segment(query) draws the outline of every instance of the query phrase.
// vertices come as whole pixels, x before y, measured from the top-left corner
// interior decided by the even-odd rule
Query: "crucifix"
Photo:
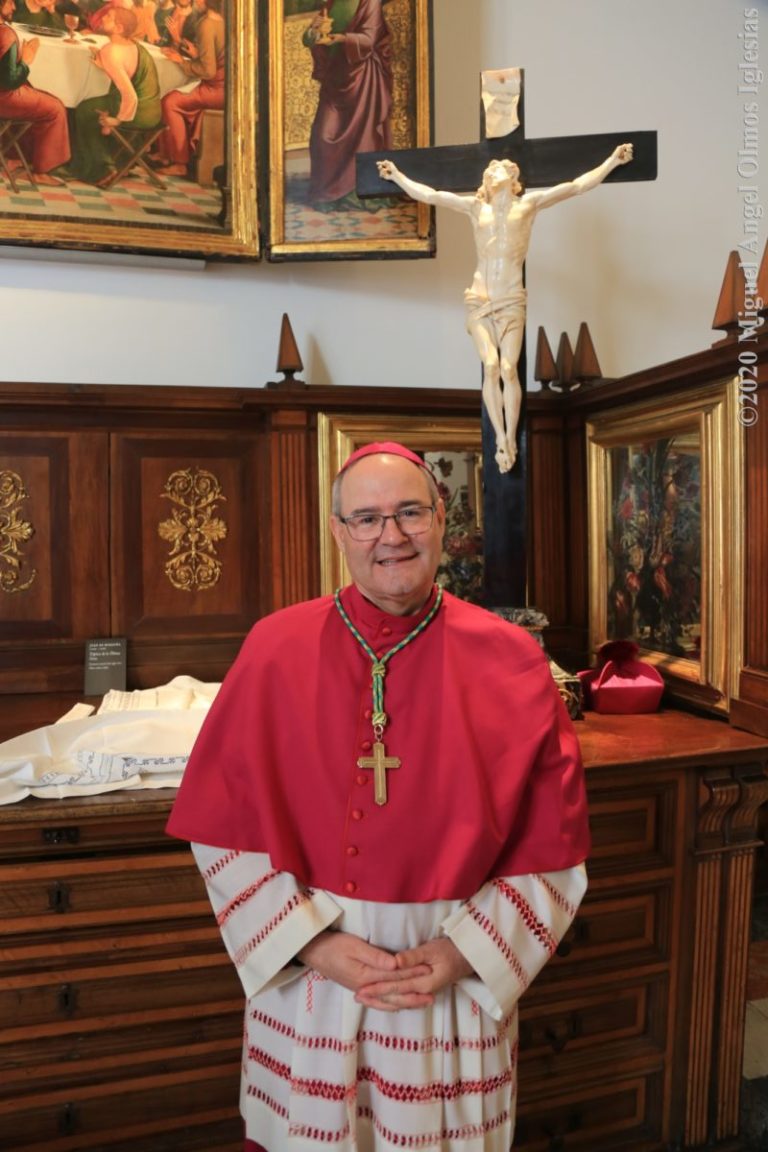
[[[387,804],[387,791],[386,770],[401,767],[401,762],[398,757],[386,756],[385,745],[378,739],[373,745],[373,755],[369,757],[362,757],[357,760],[357,764],[361,769],[374,769],[374,801],[379,806]]]
[[[485,602],[492,607],[522,607],[525,603],[526,573],[526,443],[524,419],[525,382],[524,323],[525,315],[524,262],[533,216],[540,209],[605,181],[650,180],[656,177],[656,132],[611,133],[526,140],[524,128],[524,78],[521,68],[483,73],[482,142],[475,144],[357,155],[357,193],[362,197],[405,193],[416,199],[466,212],[474,226],[479,265],[467,293],[467,326],[483,359],[483,453]],[[490,204],[502,188],[505,206],[495,230]],[[500,269],[502,274],[498,285],[488,283]]]

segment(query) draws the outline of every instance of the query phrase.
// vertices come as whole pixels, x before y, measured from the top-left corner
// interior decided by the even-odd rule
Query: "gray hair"
[[[331,512],[334,517],[341,517],[341,492],[343,480],[346,475],[356,465],[352,464],[349,469],[345,468],[338,473],[333,482],[331,492]],[[437,504],[440,498],[440,494],[437,482],[433,474],[427,465],[419,468],[426,480],[432,504]]]

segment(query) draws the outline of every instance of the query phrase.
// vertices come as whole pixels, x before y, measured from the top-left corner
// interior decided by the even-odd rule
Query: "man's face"
[[[336,542],[346,559],[352,580],[363,595],[383,610],[396,615],[404,615],[418,612],[429,597],[440,558],[446,511],[441,501],[437,502],[432,528],[413,537],[404,536],[394,520],[386,520],[381,536],[376,540],[363,542],[352,539],[347,529],[336,516],[331,516],[331,528]],[[433,499],[426,477],[422,469],[400,456],[377,454],[363,458],[350,467],[341,484],[341,515],[345,517],[361,513],[391,514],[413,506],[431,506]]]
[[[11,21],[15,10],[15,0],[1,0],[0,5],[0,17],[5,21]]]

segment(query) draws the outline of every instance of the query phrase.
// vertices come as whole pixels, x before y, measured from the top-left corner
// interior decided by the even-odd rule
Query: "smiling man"
[[[371,444],[352,455],[334,482],[331,527],[353,581],[338,593],[279,611],[253,627],[209,714],[191,758],[167,830],[192,842],[224,940],[247,995],[241,1104],[249,1150],[379,1152],[408,1147],[465,1152],[508,1152],[514,1131],[518,1001],[570,925],[587,884],[583,863],[589,846],[583,776],[575,735],[539,647],[525,632],[440,590],[434,583],[446,516],[434,479],[421,458],[399,444]]]

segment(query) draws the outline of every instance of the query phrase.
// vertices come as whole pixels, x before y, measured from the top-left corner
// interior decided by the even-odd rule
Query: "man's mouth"
[[[389,557],[384,557],[377,560],[376,563],[382,566],[394,566],[411,560],[416,558],[416,554],[409,554],[409,555]]]

